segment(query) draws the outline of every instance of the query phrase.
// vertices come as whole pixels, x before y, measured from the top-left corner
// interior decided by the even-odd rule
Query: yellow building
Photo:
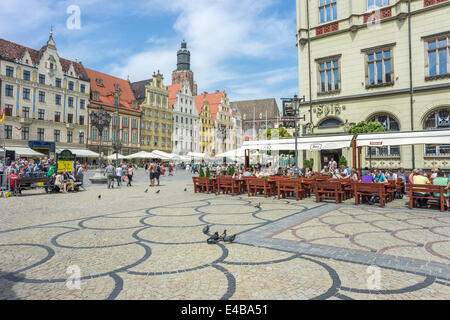
[[[173,119],[173,114],[172,109],[169,105],[169,92],[167,87],[163,82],[164,78],[159,72],[153,75],[152,79],[132,83],[131,85],[142,110],[141,125],[141,150],[148,151],[159,150],[170,153],[172,152],[172,141]]]
[[[203,95],[198,95],[200,96],[196,96],[196,105],[199,115],[199,127],[200,147],[200,152],[208,154],[209,156],[213,156],[214,144],[215,144],[214,137],[214,121],[211,113],[210,104]]]
[[[306,96],[306,101],[302,102],[300,110],[305,119],[300,121],[300,134],[308,136],[342,134],[348,131],[351,125],[363,121],[380,121],[387,131],[414,131],[450,128],[450,28],[447,21],[450,16],[450,0],[411,1],[411,30],[409,26],[408,0],[369,0],[353,1],[323,0],[315,1],[297,0],[297,39],[299,66],[299,96]],[[393,146],[363,150],[361,166],[389,168],[450,168],[450,146],[417,145],[413,146]],[[312,159],[316,170],[322,166],[332,157],[336,159],[343,154],[351,165],[351,148],[340,150],[307,151],[298,153],[300,165],[303,158]],[[411,64],[409,51],[411,43]]]

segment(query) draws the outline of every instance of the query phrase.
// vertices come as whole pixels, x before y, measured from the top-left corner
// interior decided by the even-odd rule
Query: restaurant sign
[[[310,149],[312,151],[317,151],[322,150],[322,144],[311,144]]]
[[[381,146],[383,145],[383,141],[370,141],[369,144],[371,146]]]
[[[67,170],[67,171],[72,172],[75,159],[76,159],[76,155],[74,154],[69,150],[64,150],[59,154],[57,156],[57,172],[63,172]]]

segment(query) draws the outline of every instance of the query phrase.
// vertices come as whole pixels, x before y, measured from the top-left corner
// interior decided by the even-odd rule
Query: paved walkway
[[[162,179],[160,187],[149,188],[143,176],[133,187],[109,190],[102,186],[90,186],[86,191],[75,194],[46,195],[39,192],[25,191],[26,196],[0,200],[0,299],[447,299],[450,295],[450,215],[434,210],[411,211],[402,207],[381,209],[374,206],[355,206],[351,204],[316,203],[311,199],[298,201],[267,199],[260,197],[194,194],[190,177],[182,174]],[[208,245],[202,229],[208,224],[213,232],[237,234],[236,243]],[[74,279],[78,272],[81,278],[79,289]]]

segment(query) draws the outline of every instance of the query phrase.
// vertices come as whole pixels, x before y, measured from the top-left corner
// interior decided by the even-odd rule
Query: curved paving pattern
[[[299,201],[208,195],[182,191],[189,181],[184,179],[182,183],[171,181],[161,188],[161,194],[145,194],[143,185],[111,191],[90,186],[89,191],[71,195],[43,195],[1,200],[0,255],[0,299],[343,299],[447,299],[450,294],[450,217],[436,212],[420,212],[349,205],[317,204],[310,199]],[[208,224],[215,231],[239,234],[234,244],[207,245],[201,230]],[[380,267],[381,287],[377,289],[367,287],[368,276],[367,268],[370,264]],[[77,265],[82,273],[80,289],[69,289],[67,267]],[[102,200],[98,202],[97,193],[102,193]],[[74,209],[73,202],[82,204]],[[260,201],[261,208],[253,207]]]

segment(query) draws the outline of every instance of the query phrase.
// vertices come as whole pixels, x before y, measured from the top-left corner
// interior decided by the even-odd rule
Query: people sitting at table
[[[237,168],[236,168],[234,173],[233,176],[234,179],[241,179],[242,177],[242,175],[239,169]]]
[[[57,187],[59,192],[61,192],[66,193],[67,191],[66,187],[66,183],[64,181],[63,174],[59,173],[58,172],[55,178],[55,183],[54,183],[56,187]]]
[[[66,189],[67,192],[71,192],[75,191],[75,179],[72,174],[67,171],[69,170],[65,170],[63,174],[63,182],[65,183]]]
[[[429,178],[425,177],[424,171],[422,169],[418,169],[416,174],[414,175],[413,180],[413,184],[430,184]],[[422,207],[427,206],[428,199],[422,199],[418,198],[417,201],[418,207]],[[431,194],[424,192],[415,192],[417,193],[412,193],[416,196],[428,196]]]
[[[440,170],[439,169],[437,173],[436,171],[436,176],[433,180],[433,185],[444,186],[446,186],[447,193],[444,194],[445,206],[445,210],[446,210],[450,211],[450,192],[448,191],[450,187],[450,179],[447,177],[446,179],[444,172]],[[433,193],[433,197],[440,198],[440,193]]]
[[[251,177],[252,175],[251,171],[250,173],[250,168],[247,168],[243,174],[241,175],[244,177]]]
[[[357,181],[359,180],[357,172],[355,168],[351,169],[350,179],[353,181]]]
[[[328,166],[325,165],[321,171],[322,174],[327,174],[329,171]]]

